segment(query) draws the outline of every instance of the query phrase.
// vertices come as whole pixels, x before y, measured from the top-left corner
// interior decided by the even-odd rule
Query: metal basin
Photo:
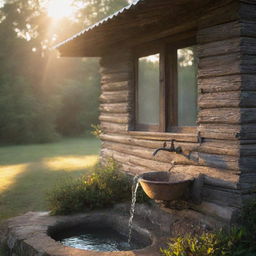
[[[143,174],[139,180],[140,183],[144,191],[151,199],[158,200],[171,201],[180,199],[185,193],[189,191],[190,186],[191,186],[194,179],[193,177],[178,173],[162,172],[149,172]]]

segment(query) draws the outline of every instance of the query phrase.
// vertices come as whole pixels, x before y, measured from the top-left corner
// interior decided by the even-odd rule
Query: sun
[[[74,16],[76,9],[73,5],[73,0],[49,0],[46,7],[47,12],[48,16],[54,19],[71,18]]]

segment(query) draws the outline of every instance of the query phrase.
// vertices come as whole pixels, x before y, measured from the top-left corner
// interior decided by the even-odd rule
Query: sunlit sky
[[[74,16],[77,10],[77,6],[74,6],[73,4],[73,0],[49,0],[48,2],[47,0],[46,8],[48,16],[55,19],[68,18]]]

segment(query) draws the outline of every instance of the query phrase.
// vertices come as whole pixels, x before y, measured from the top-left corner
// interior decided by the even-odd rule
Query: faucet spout
[[[176,147],[175,149],[174,142],[176,140],[171,140],[171,145],[168,149],[166,146],[166,142],[165,141],[164,146],[157,149],[153,152],[153,156],[154,156],[160,151],[174,152],[178,154],[182,154],[182,148],[180,147]]]
[[[160,151],[166,151],[171,152],[169,148],[162,147],[157,149],[153,152],[153,156],[154,156]]]

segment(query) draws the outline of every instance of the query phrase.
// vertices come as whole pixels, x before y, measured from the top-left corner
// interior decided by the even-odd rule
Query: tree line
[[[80,4],[74,17],[66,17],[57,22],[50,18],[42,4],[47,1],[55,1],[51,0],[40,1],[36,0],[13,0],[3,2],[0,6],[0,120],[0,143],[40,143],[52,141],[61,136],[78,136],[83,135],[90,130],[92,124],[96,124],[98,119],[98,103],[100,78],[98,72],[99,66],[97,58],[59,58],[56,51],[52,50],[52,46],[111,13],[128,4],[126,0],[74,0],[73,4]]]

